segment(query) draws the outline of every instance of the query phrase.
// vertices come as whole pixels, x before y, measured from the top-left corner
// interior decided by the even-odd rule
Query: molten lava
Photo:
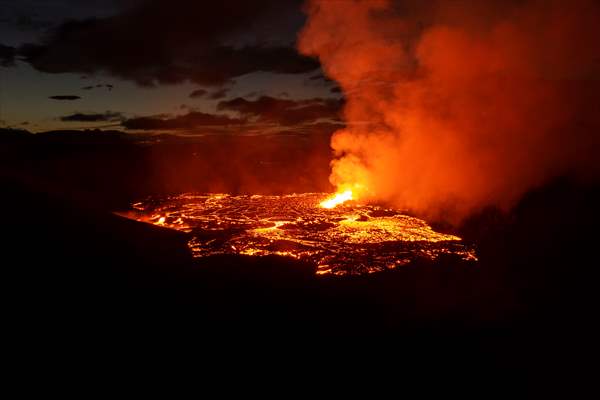
[[[456,236],[435,231],[424,221],[395,210],[372,205],[359,204],[352,196],[352,190],[329,197],[325,194],[311,193],[279,196],[210,194],[206,195],[185,194],[163,198],[151,198],[133,205],[136,212],[134,219],[190,233],[189,247],[195,257],[204,257],[222,254],[237,254],[253,256],[275,255],[293,258],[317,265],[317,273],[338,275],[371,273],[398,267],[420,259],[433,260],[442,254],[469,261],[477,260],[474,250]]]
[[[351,190],[347,190],[343,192],[335,194],[335,195],[321,202],[320,206],[324,208],[329,209],[333,208],[348,201],[353,199],[353,194]]]

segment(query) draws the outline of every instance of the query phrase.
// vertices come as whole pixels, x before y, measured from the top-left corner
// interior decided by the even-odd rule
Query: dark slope
[[[36,353],[58,348],[63,355],[89,346],[116,349],[131,345],[147,348],[201,346],[205,351],[224,348],[282,355],[309,344],[317,354],[314,369],[341,367],[351,373],[371,367],[348,358],[321,360],[333,348],[343,353],[388,358],[436,377],[451,376],[460,385],[468,375],[470,384],[511,392],[524,388],[554,394],[556,384],[570,392],[584,389],[591,370],[586,367],[597,344],[596,330],[598,298],[597,232],[600,220],[599,190],[563,180],[528,195],[509,216],[489,210],[465,223],[460,233],[477,244],[481,262],[474,268],[446,258],[434,264],[413,265],[386,273],[340,279],[315,277],[313,267],[277,258],[218,257],[197,261],[189,257],[184,234],[130,221],[108,212],[132,196],[120,189],[126,186],[125,178],[110,192],[110,169],[98,172],[105,180],[78,180],[77,162],[94,172],[83,156],[69,159],[69,167],[45,172],[45,165],[58,165],[60,159],[45,148],[32,149],[27,141],[39,139],[19,136],[18,143],[2,147],[4,167],[0,184],[0,209],[2,213],[2,267],[8,308],[6,322],[13,343],[26,343],[25,349]],[[120,144],[97,153],[95,157],[119,165],[135,165],[137,148],[119,153]],[[74,152],[59,144],[54,151]]]

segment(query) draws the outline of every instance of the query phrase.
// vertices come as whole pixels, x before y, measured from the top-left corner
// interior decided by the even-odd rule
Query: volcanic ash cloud
[[[338,82],[347,99],[344,111],[347,127],[335,133],[331,144],[337,157],[332,164],[331,182],[341,188],[358,184],[365,189],[360,196],[386,201],[428,216],[456,221],[489,204],[508,209],[528,190],[563,174],[596,179],[600,168],[595,157],[599,148],[600,116],[600,6],[598,2],[583,0],[561,1],[501,1],[484,3],[480,1],[345,1],[313,0],[304,5],[309,18],[298,40],[299,51],[319,58],[327,75]]]

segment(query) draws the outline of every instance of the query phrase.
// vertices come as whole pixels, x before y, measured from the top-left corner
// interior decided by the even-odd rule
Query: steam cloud
[[[347,99],[344,111],[347,127],[334,133],[331,144],[336,154],[330,179],[334,185],[361,183],[369,190],[363,196],[392,203],[435,218],[445,218],[454,222],[490,204],[508,209],[527,191],[561,175],[595,178],[600,174],[597,157],[600,141],[600,3],[591,0],[503,1],[483,2],[476,0],[439,1],[311,0],[304,6],[309,18],[299,37],[298,46],[302,53],[319,57],[325,73],[338,82]]]

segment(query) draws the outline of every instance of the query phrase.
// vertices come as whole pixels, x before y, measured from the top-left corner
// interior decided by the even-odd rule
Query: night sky
[[[232,0],[214,2],[175,0],[88,0],[0,0],[0,126],[25,129],[34,132],[58,129],[107,128],[134,132],[163,131],[190,135],[214,132],[258,134],[285,131],[304,132],[330,132],[338,126],[341,97],[335,83],[324,77],[317,60],[300,55],[296,49],[297,34],[305,22],[301,1],[248,1]]]

